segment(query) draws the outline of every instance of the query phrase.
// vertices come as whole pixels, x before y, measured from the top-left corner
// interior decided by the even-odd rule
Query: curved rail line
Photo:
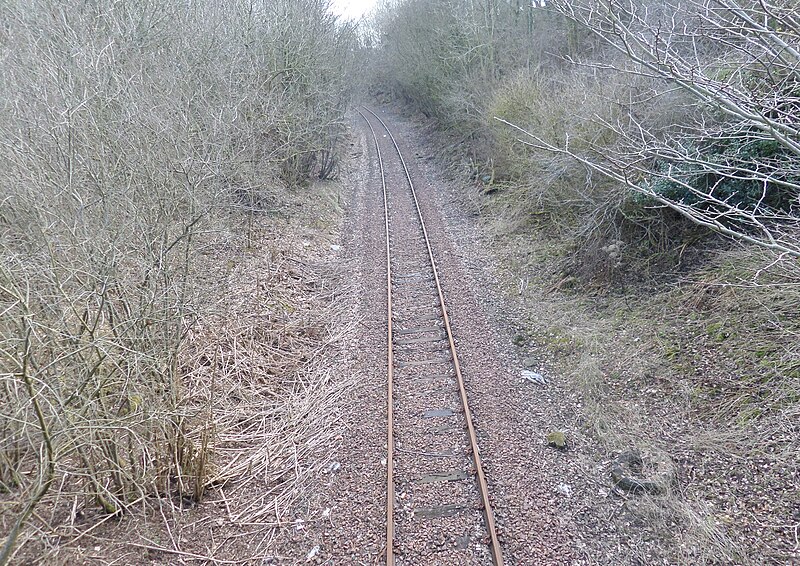
[[[363,109],[375,118],[385,130],[398,156],[408,184],[421,228],[432,272],[454,368],[462,407],[468,433],[473,463],[476,474],[492,560],[495,566],[500,566],[504,564],[489,497],[488,486],[483,468],[464,381],[456,349],[444,296],[429,237],[409,170],[395,138],[386,123],[376,114],[368,108]],[[387,274],[388,336],[387,435],[387,483],[386,562],[387,566],[394,566],[395,562],[393,545],[394,537],[394,509],[395,493],[393,464],[394,460],[394,370],[392,298],[392,264],[390,244],[389,202],[384,166],[377,135],[370,121],[365,114],[357,110],[368,126],[375,144],[380,171],[383,194]]]

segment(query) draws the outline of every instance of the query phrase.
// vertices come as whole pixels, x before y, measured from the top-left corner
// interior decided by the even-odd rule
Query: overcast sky
[[[357,19],[361,17],[375,5],[376,0],[333,0],[332,4],[334,12],[348,19]]]

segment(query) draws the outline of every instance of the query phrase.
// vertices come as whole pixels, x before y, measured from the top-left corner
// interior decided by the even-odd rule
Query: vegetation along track
[[[503,564],[486,482],[465,387],[432,248],[411,177],[399,147],[389,128],[377,114],[365,108],[360,114],[369,127],[375,144],[383,193],[385,223],[388,323],[387,464],[387,564]],[[382,142],[396,158],[396,164],[390,168],[381,151]],[[373,125],[376,120],[387,134],[379,138]]]

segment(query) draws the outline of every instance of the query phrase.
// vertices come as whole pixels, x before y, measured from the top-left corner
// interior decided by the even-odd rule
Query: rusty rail
[[[368,125],[373,137],[380,169],[384,208],[386,255],[387,295],[388,322],[387,339],[388,346],[387,351],[388,374],[387,381],[387,485],[386,560],[387,566],[395,565],[392,543],[394,536],[394,501],[395,497],[394,484],[394,443],[393,428],[394,424],[393,403],[394,360],[393,343],[392,295],[392,279],[388,207],[388,198],[385,175],[382,158],[377,136],[372,125],[363,113],[357,109],[357,111]]]
[[[433,275],[455,372],[469,437],[474,467],[476,472],[483,511],[489,539],[490,552],[495,566],[500,566],[504,564],[489,496],[488,489],[464,381],[458,357],[441,284],[429,237],[410,173],[397,141],[388,126],[376,113],[365,107],[364,110],[374,117],[384,128],[396,151],[407,180],[421,227]],[[381,176],[384,204],[387,274],[388,330],[388,382],[387,405],[387,523],[386,562],[387,566],[395,566],[393,545],[394,535],[394,487],[393,468],[394,448],[393,425],[393,390],[394,370],[392,306],[391,255],[389,236],[390,232],[387,189],[383,161],[377,135],[371,123],[361,111],[357,110],[370,129],[376,148]]]

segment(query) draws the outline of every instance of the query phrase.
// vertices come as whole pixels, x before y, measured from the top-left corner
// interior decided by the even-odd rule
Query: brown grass
[[[128,561],[144,562],[159,556],[212,562],[243,563],[262,560],[277,532],[291,525],[296,502],[305,497],[305,484],[325,467],[334,442],[337,397],[348,382],[333,372],[336,341],[352,322],[341,298],[348,292],[331,264],[330,248],[338,214],[333,184],[323,184],[284,210],[297,210],[315,198],[315,218],[324,220],[328,228],[313,228],[277,217],[258,216],[247,247],[226,241],[206,241],[203,265],[197,264],[197,279],[218,282],[219,295],[207,295],[207,304],[180,349],[178,363],[182,377],[179,410],[183,433],[180,451],[183,474],[169,479],[177,485],[159,501],[146,494],[128,505],[129,517],[122,522],[95,510],[92,501],[82,498],[67,474],[58,474],[52,493],[39,504],[40,510],[24,529],[17,548],[16,560],[34,559],[67,564],[82,557],[86,544],[96,548],[92,555],[110,563],[115,555],[124,555]],[[206,543],[211,532],[221,539],[215,545]]]

